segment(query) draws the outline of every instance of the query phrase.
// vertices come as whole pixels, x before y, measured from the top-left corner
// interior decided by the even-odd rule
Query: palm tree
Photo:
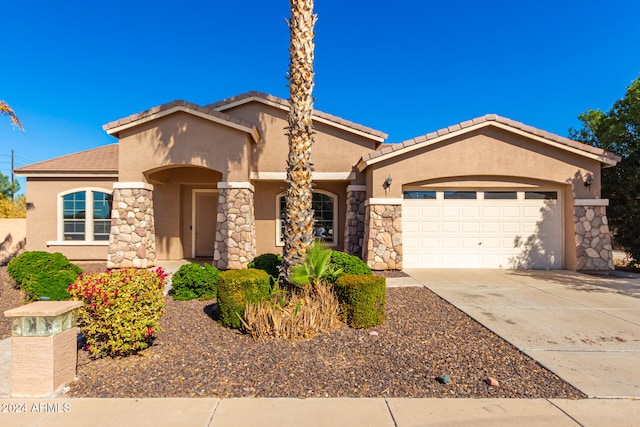
[[[314,74],[313,70],[314,52],[314,28],[317,16],[313,13],[314,0],[290,0],[291,16],[289,23],[290,35],[290,63],[288,76],[289,98],[288,130],[289,152],[287,162],[287,183],[283,258],[281,276],[282,281],[290,284],[289,271],[291,267],[304,261],[307,250],[313,243],[313,232],[314,216],[312,206],[311,175],[312,170],[311,151],[313,140],[313,129],[312,125]]]
[[[4,115],[8,115],[13,125],[18,127],[20,130],[24,131],[22,124],[17,116],[13,110],[4,100],[0,100],[0,114]]]

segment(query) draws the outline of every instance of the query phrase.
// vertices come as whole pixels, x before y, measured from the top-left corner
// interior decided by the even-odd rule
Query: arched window
[[[324,190],[313,190],[312,206],[314,211],[314,231],[315,237],[321,239],[330,246],[335,246],[337,243],[337,196]],[[283,245],[284,225],[284,218],[286,206],[285,192],[278,195],[277,203],[276,240],[277,245]]]
[[[58,239],[62,241],[108,241],[110,233],[111,219],[112,195],[110,193],[100,189],[77,189],[59,195],[61,201],[60,205],[61,209],[58,235]]]

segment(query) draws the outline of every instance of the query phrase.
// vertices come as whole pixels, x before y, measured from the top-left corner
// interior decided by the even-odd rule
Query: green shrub
[[[305,260],[301,263],[293,266],[290,271],[290,279],[296,286],[305,287],[310,284],[313,288],[323,284],[334,282],[337,277],[342,274],[341,270],[335,268],[330,262],[332,251],[323,243],[317,238],[307,251]]]
[[[42,251],[31,251],[23,253],[10,261],[7,267],[7,271],[14,279],[20,288],[25,292],[27,300],[33,301],[43,297],[47,297],[52,300],[64,300],[69,299],[70,295],[67,291],[68,286],[83,272],[79,267],[72,263],[62,253],[50,253]]]
[[[252,261],[248,264],[248,268],[253,268],[266,271],[269,275],[277,279],[279,275],[279,267],[282,261],[282,254],[266,253],[258,256]]]
[[[161,267],[153,270],[129,268],[81,276],[68,288],[73,300],[84,301],[84,306],[78,310],[79,327],[86,341],[86,349],[93,357],[114,356],[126,356],[148,347],[152,342],[156,332],[160,331],[159,320],[164,312],[163,292],[166,275]]]
[[[342,305],[342,314],[343,318],[349,326],[356,328],[366,328],[382,324],[385,317],[386,287],[386,281],[384,277],[361,275],[343,275],[337,279],[334,285],[334,289],[339,301]]]
[[[246,304],[267,300],[270,296],[270,277],[265,271],[256,269],[250,269],[246,270],[231,270],[223,272],[219,275],[218,288],[218,296],[217,300],[220,316],[220,323],[225,326],[237,329],[241,328],[241,318],[243,317]]]
[[[218,269],[208,264],[200,265],[196,263],[182,265],[172,277],[172,292],[174,300],[190,300],[198,298],[203,300],[216,298],[218,277],[220,273]]]
[[[333,250],[331,256],[331,262],[337,269],[341,269],[344,274],[369,275],[373,275],[369,267],[366,263],[356,256],[350,255],[346,253]]]

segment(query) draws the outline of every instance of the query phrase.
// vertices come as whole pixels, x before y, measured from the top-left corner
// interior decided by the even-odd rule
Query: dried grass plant
[[[311,339],[320,333],[327,332],[342,325],[338,300],[330,286],[322,284],[311,288],[299,289],[285,302],[281,297],[276,296],[270,300],[256,303],[251,303],[246,306],[244,316],[241,320],[245,331],[252,335],[253,340],[281,338],[279,339],[300,340]]]

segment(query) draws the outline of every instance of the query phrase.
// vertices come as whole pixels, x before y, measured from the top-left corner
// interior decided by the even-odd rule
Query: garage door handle
[[[479,242],[478,245],[482,245],[482,242]]]

